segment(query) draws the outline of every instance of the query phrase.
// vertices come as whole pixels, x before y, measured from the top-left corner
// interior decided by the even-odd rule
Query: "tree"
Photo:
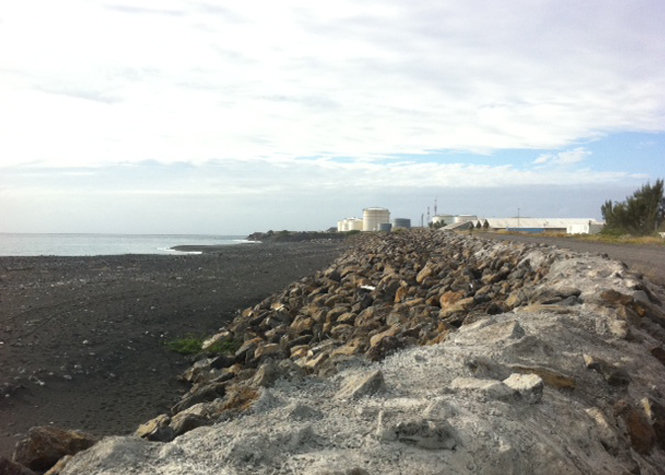
[[[438,229],[442,228],[446,226],[446,224],[444,220],[439,220],[441,221],[432,222],[428,223],[428,226],[433,229]]]
[[[665,198],[663,192],[663,180],[659,179],[653,186],[648,183],[636,191],[623,202],[606,201],[600,208],[605,222],[604,232],[611,233],[625,233],[633,235],[648,235],[655,231],[665,218]]]

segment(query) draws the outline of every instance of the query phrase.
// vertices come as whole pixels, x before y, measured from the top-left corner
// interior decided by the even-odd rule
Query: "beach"
[[[140,255],[73,257],[0,257],[0,455],[9,456],[15,444],[32,426],[52,424],[59,427],[84,430],[98,435],[131,433],[139,424],[169,409],[188,388],[176,378],[192,361],[165,348],[167,342],[190,335],[205,336],[215,332],[241,309],[254,304],[298,279],[328,265],[342,251],[342,243],[315,242],[311,243],[249,244],[196,248],[200,255]]]

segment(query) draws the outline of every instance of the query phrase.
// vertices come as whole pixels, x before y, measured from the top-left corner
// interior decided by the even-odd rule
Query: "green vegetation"
[[[206,338],[192,335],[189,335],[184,337],[166,342],[165,346],[169,350],[184,355],[195,355],[203,352],[204,353],[209,355],[226,354],[233,354],[240,346],[239,342],[229,339],[219,341],[202,351],[202,345]]]
[[[200,353],[202,347],[203,339],[193,336],[189,336],[178,339],[169,341],[165,344],[168,350],[173,351],[180,354],[187,355],[192,355]]]
[[[601,211],[606,224],[601,234],[617,237],[627,234],[633,236],[646,236],[653,235],[662,225],[665,218],[665,198],[663,192],[663,180],[659,179],[653,186],[647,183],[635,192],[623,202],[606,201],[601,207]]]

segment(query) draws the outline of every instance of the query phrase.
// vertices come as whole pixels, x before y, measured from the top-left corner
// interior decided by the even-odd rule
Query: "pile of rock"
[[[363,354],[335,363],[340,372],[328,377],[299,377],[305,368],[303,357],[263,360],[257,372],[243,363],[244,380],[238,375],[226,385],[226,396],[191,406],[172,418],[181,419],[188,413],[204,418],[217,414],[219,424],[194,429],[164,444],[135,437],[109,437],[70,460],[61,475],[111,475],[119,473],[187,474],[200,475],[211,473],[266,475],[301,473],[317,475],[355,475],[411,473],[430,475],[444,473],[467,474],[660,474],[665,463],[665,366],[658,356],[663,344],[655,336],[663,327],[662,289],[652,289],[618,263],[600,257],[576,255],[547,249],[527,251],[533,267],[553,253],[547,274],[532,288],[521,287],[524,303],[512,311],[494,315],[469,313],[457,330],[454,324],[440,344],[413,347],[392,353],[380,362],[368,362]],[[212,383],[198,383],[219,395],[224,391]],[[330,354],[317,371],[325,373],[326,361],[338,359],[328,347]],[[230,417],[231,413],[252,405],[241,417]],[[175,428],[162,423],[163,434]]]
[[[474,473],[656,473],[665,463],[665,294],[622,266],[601,256],[581,255],[545,246],[485,241],[451,233],[415,230],[401,233],[357,236],[347,252],[328,268],[299,281],[239,315],[203,345],[234,347],[233,353],[200,357],[181,377],[192,384],[191,389],[170,411],[142,425],[133,437],[107,438],[65,466],[63,475],[120,473],[129,467],[140,473],[209,473],[212,466],[226,473]]]
[[[194,428],[232,417],[249,407],[258,394],[258,388],[268,386],[278,379],[298,379],[307,374],[330,376],[359,358],[376,361],[397,350],[414,345],[431,345],[444,341],[450,333],[485,316],[500,314],[517,308],[523,312],[547,311],[565,313],[572,307],[595,302],[604,309],[608,303],[621,310],[622,319],[610,319],[611,330],[625,338],[629,331],[628,323],[648,314],[657,321],[663,317],[650,301],[645,286],[633,277],[632,287],[641,293],[641,303],[612,289],[611,279],[622,286],[628,276],[621,264],[607,272],[607,261],[598,277],[607,290],[598,296],[591,277],[573,286],[568,274],[580,272],[570,254],[557,249],[531,244],[497,243],[444,232],[415,230],[390,234],[358,236],[346,253],[328,268],[294,283],[283,291],[242,312],[222,331],[208,340],[203,347],[234,341],[239,348],[232,354],[200,358],[181,378],[192,384],[191,390],[172,409],[172,415],[164,414],[140,427],[136,435],[152,440],[167,441]],[[560,387],[569,387],[572,383],[557,375],[541,373]],[[544,283],[554,263],[558,266],[556,272]],[[519,372],[539,372],[529,367]],[[622,295],[625,301],[616,306]]]

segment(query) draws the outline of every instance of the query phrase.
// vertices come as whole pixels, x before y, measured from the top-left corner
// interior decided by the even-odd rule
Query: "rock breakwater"
[[[357,237],[348,251],[331,266],[297,282],[241,314],[205,344],[235,347],[234,353],[200,357],[181,377],[193,386],[171,411],[141,426],[134,437],[109,438],[70,460],[61,474],[117,473],[130,466],[138,473],[209,473],[211,466],[220,473],[588,473],[658,473],[665,462],[665,367],[662,359],[665,321],[662,292],[619,263],[599,256],[582,255],[539,245],[489,242],[445,232],[415,231]]]

